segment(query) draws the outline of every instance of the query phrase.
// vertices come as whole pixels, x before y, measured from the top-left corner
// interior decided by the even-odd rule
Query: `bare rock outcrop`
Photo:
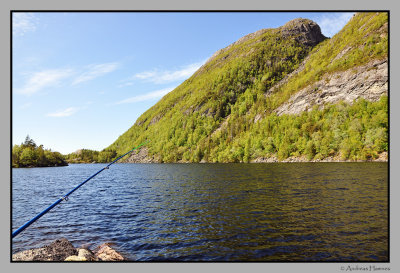
[[[320,81],[306,87],[295,94],[284,104],[277,108],[275,111],[277,115],[288,114],[298,114],[304,111],[311,110],[314,104],[322,108],[324,104],[333,104],[342,101],[350,103],[359,98],[363,98],[370,101],[378,101],[382,95],[388,95],[388,66],[387,59],[382,60],[375,60],[369,63],[349,70],[336,72],[332,74],[324,75]]]
[[[140,151],[136,150],[127,158],[125,162],[128,163],[159,163],[160,161],[158,157],[154,156],[149,156],[148,149],[147,147],[143,147],[139,150]]]
[[[287,23],[283,26],[279,28],[279,29],[285,38],[293,37],[298,42],[308,46],[314,46],[321,42],[327,38],[321,32],[321,30],[318,24],[308,19],[298,18],[293,20],[292,20]]]

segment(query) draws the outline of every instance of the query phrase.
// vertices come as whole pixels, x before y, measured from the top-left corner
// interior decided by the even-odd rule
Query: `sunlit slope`
[[[266,29],[247,35],[235,43],[219,51],[191,77],[164,97],[140,117],[133,126],[105,150],[122,154],[146,139],[151,140],[146,149],[136,161],[171,162],[247,162],[261,158],[276,157],[281,160],[291,156],[312,159],[338,156],[344,159],[368,159],[376,157],[387,148],[387,98],[377,102],[364,101],[351,105],[341,103],[296,115],[288,115],[277,116],[275,110],[290,99],[297,92],[338,71],[347,71],[375,60],[387,58],[387,13],[362,13],[353,17],[343,30],[331,39],[325,39],[317,25],[308,19],[296,19],[277,29]],[[329,126],[338,123],[335,128]]]

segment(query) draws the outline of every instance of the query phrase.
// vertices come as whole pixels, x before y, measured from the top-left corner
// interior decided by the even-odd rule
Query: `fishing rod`
[[[120,156],[105,167],[100,170],[88,178],[73,189],[63,196],[61,197],[55,202],[47,208],[41,212],[33,218],[20,227],[12,233],[12,239],[16,236],[48,212],[60,203],[65,200],[66,201],[68,200],[68,196],[74,192],[86,183],[104,170],[109,169],[109,167],[122,158],[128,154],[132,152],[138,148],[144,145],[144,144],[149,141],[147,140],[142,143],[128,152]]]

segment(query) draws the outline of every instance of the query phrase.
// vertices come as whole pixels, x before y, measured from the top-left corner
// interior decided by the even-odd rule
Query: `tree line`
[[[54,152],[49,149],[45,149],[42,145],[37,146],[33,139],[31,139],[28,134],[25,140],[21,145],[14,145],[12,149],[12,167],[16,168],[23,167],[39,167],[62,166],[67,166],[68,164],[65,160],[63,155],[58,152]]]

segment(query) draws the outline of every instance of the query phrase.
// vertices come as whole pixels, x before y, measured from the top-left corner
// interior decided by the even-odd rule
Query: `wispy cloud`
[[[15,91],[20,94],[31,95],[40,91],[41,90],[46,88],[58,86],[62,84],[67,85],[71,84],[74,85],[91,80],[104,75],[111,72],[115,70],[119,67],[119,63],[105,63],[103,64],[89,65],[82,69],[76,69],[78,68],[70,69],[48,69],[30,73],[25,73],[26,80],[24,85],[20,88],[16,88]],[[79,74],[79,70],[87,70]]]
[[[205,63],[205,61],[201,61],[203,62],[199,62],[187,65],[175,70],[169,70],[161,71],[157,69],[150,71],[146,71],[139,73],[135,74],[130,80],[138,79],[148,81],[157,84],[161,84],[173,82],[187,79]],[[129,85],[129,82],[124,84],[125,85]]]
[[[174,89],[176,87],[169,87],[171,88],[167,88],[155,91],[142,95],[140,95],[128,98],[124,100],[120,101],[114,104],[120,104],[133,103],[145,101],[163,97],[165,95]]]
[[[44,70],[38,72],[30,73],[28,75],[28,79],[25,84],[22,88],[16,89],[16,92],[27,95],[31,95],[45,88],[57,86],[64,78],[70,77],[74,72],[70,69],[50,69]]]
[[[80,110],[80,108],[74,107],[70,107],[65,109],[64,109],[56,112],[47,114],[48,117],[66,117],[70,116],[74,114]]]
[[[129,81],[122,83],[117,86],[119,87],[122,88],[120,87],[132,86],[133,84],[133,82]]]
[[[35,31],[37,27],[39,19],[38,18],[35,14],[31,13],[26,13],[14,12],[12,15],[12,27],[13,35],[18,36],[22,36],[29,32]]]
[[[32,103],[33,102],[29,102],[24,104],[20,106],[19,105],[19,109],[26,109],[30,107],[31,107]]]
[[[91,80],[109,73],[114,71],[115,70],[119,67],[119,63],[105,63],[103,64],[96,64],[88,65],[87,67],[87,71],[86,71],[81,74],[76,78],[74,80],[72,83],[74,85]]]
[[[332,13],[324,15],[317,22],[321,28],[322,33],[326,36],[331,37],[333,36],[343,28],[351,18],[352,17],[354,13]]]

